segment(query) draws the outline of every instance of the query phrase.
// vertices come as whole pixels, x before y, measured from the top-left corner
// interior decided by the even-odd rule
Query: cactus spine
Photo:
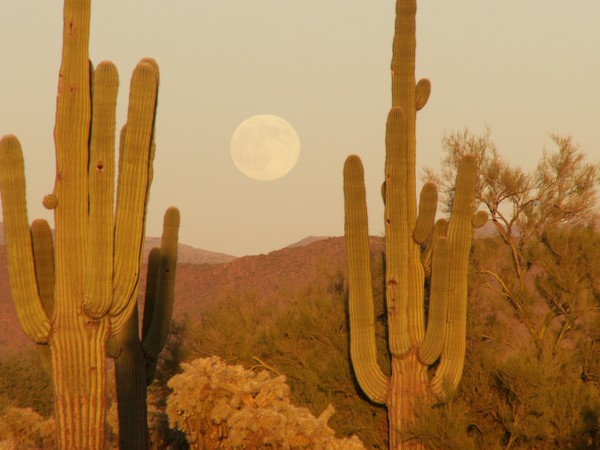
[[[374,402],[387,405],[390,434],[390,448],[421,448],[420,444],[404,440],[401,433],[414,419],[414,402],[440,400],[457,387],[462,374],[466,341],[466,316],[468,260],[474,222],[472,213],[476,174],[476,162],[473,156],[464,157],[458,172],[452,215],[449,221],[435,219],[437,192],[435,185],[429,183],[423,186],[417,211],[415,166],[416,156],[416,112],[425,106],[431,90],[429,81],[424,79],[415,84],[415,30],[416,0],[397,0],[392,66],[392,107],[387,119],[385,181],[382,190],[385,208],[386,300],[388,323],[388,344],[391,357],[391,377],[386,376],[377,363],[374,325],[365,190],[362,163],[357,155],[347,157],[344,169],[345,231],[349,277],[349,306],[352,365],[361,389]],[[426,278],[430,278],[429,304],[425,305],[424,286]],[[438,360],[439,364],[433,377],[428,376],[428,367]],[[484,219],[479,215],[475,222],[481,223]],[[425,308],[429,313],[426,321]]]
[[[119,333],[128,320],[136,304],[148,194],[152,175],[153,137],[158,81],[158,67],[151,60],[142,60],[132,74],[127,125],[120,154],[116,209],[114,205],[114,145],[115,109],[118,78],[116,68],[110,62],[102,62],[94,71],[88,60],[90,14],[90,0],[64,0],[63,48],[58,89],[56,119],[54,134],[56,151],[56,175],[54,191],[44,199],[44,205],[54,210],[55,233],[54,248],[54,290],[48,290],[47,279],[36,278],[35,262],[42,254],[34,255],[26,208],[25,183],[22,150],[16,137],[9,135],[0,140],[0,180],[10,279],[18,317],[24,332],[37,343],[47,344],[50,349],[59,445],[66,449],[104,449],[106,404],[106,346],[109,335]],[[47,292],[54,292],[51,312],[45,305]]]
[[[158,357],[166,343],[171,322],[173,307],[179,223],[180,219],[178,210],[172,206],[165,214],[161,247],[153,248],[149,256],[147,271],[147,280],[141,340],[139,334],[137,305],[123,329],[111,343],[111,352],[115,360],[115,370],[119,417],[119,443],[122,450],[141,450],[149,448],[149,439],[147,421],[147,387],[154,379]]]

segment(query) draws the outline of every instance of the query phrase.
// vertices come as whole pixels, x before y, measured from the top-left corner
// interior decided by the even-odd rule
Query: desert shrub
[[[30,450],[56,448],[57,444],[55,437],[55,423],[53,418],[45,418],[30,408],[25,408],[7,407],[0,419],[0,448],[4,448],[14,450]]]
[[[31,408],[44,417],[49,417],[53,412],[53,403],[52,384],[50,376],[43,367],[38,353],[33,350],[26,350],[17,355],[9,355],[0,360],[0,415],[9,406],[24,408]]]
[[[296,292],[286,291],[282,296],[285,300],[275,304],[253,293],[240,292],[232,294],[204,312],[200,320],[186,319],[171,342],[179,341],[173,352],[169,343],[165,352],[166,357],[187,361],[216,355],[232,364],[241,364],[247,368],[265,368],[276,374],[285,376],[290,387],[291,402],[309,408],[313,415],[318,415],[331,403],[337,412],[328,422],[338,437],[356,434],[369,449],[387,449],[387,414],[383,407],[372,404],[360,393],[350,366],[344,273],[340,268],[324,268],[319,278],[310,281],[310,285],[298,288]],[[390,367],[386,360],[385,319],[381,286],[374,286],[382,363],[382,367]],[[380,253],[374,252],[374,271],[382,271]],[[167,371],[173,371],[173,360],[166,363]]]
[[[491,449],[570,448],[596,448],[600,442],[598,419],[600,415],[600,326],[600,238],[597,211],[599,197],[598,182],[600,167],[591,163],[571,138],[552,137],[558,149],[551,153],[545,152],[536,169],[527,173],[505,161],[491,141],[489,133],[477,138],[466,131],[447,136],[442,143],[446,151],[444,168],[438,175],[429,170],[428,176],[441,182],[445,204],[451,203],[453,187],[449,182],[456,169],[457,156],[469,152],[479,155],[480,183],[477,190],[477,201],[488,209],[496,232],[474,242],[470,285],[467,357],[461,387],[456,397],[428,416],[433,430],[452,429],[443,419],[445,412],[465,408],[460,429],[481,430],[481,448]],[[427,430],[423,423],[421,429],[425,438]]]
[[[167,402],[167,412],[171,425],[184,431],[192,448],[271,448],[342,449],[348,450],[364,448],[357,437],[337,439],[333,430],[326,425],[334,407],[329,406],[317,419],[307,409],[294,406],[289,400],[289,389],[283,376],[272,377],[267,371],[246,370],[241,365],[229,366],[217,357],[196,360],[183,366],[184,372],[170,379],[169,384],[173,391]]]
[[[418,411],[416,425],[409,431],[409,436],[418,440],[430,449],[523,449],[587,449],[600,448],[599,420],[600,416],[600,398],[597,384],[581,378],[581,369],[575,364],[573,358],[564,357],[561,362],[555,358],[541,358],[529,347],[519,348],[517,335],[513,340],[514,349],[509,353],[495,351],[495,343],[486,336],[474,334],[469,340],[464,374],[458,392],[443,404],[423,405]],[[482,329],[477,325],[469,331]],[[493,336],[493,329],[485,329],[489,333]]]
[[[531,241],[527,248],[536,264],[531,268],[525,290],[519,292],[515,282],[509,286],[518,296],[522,310],[517,311],[514,303],[509,302],[498,285],[491,284],[486,276],[475,269],[471,272],[467,334],[467,351],[464,374],[457,394],[446,403],[422,408],[412,434],[429,448],[442,449],[450,448],[521,449],[571,448],[575,449],[600,448],[600,392],[598,388],[597,363],[599,341],[597,312],[599,299],[597,285],[600,236],[587,227],[569,226],[550,230],[544,235],[548,242]],[[502,268],[511,265],[510,256],[503,252],[497,238],[487,238],[474,242],[474,262],[502,274]]]
[[[464,450],[493,449],[484,445],[485,438],[482,432],[478,427],[468,404],[460,400],[440,404],[432,405],[424,402],[415,406],[416,420],[405,434],[405,438],[417,440],[428,449],[452,450],[459,449]]]
[[[0,450],[22,450],[48,449],[57,448],[57,443],[55,433],[55,421],[51,414],[44,415],[30,407],[19,407],[19,401],[23,402],[36,394],[29,392],[30,387],[28,387],[25,394],[13,395],[12,399],[5,395],[4,399],[6,403],[0,414]],[[116,390],[114,384],[114,372],[110,372],[108,376],[109,384],[109,407],[107,417],[107,449],[118,449],[118,423],[116,403]],[[36,362],[41,365],[38,354],[33,352],[26,356],[20,364],[15,359],[16,367],[12,367],[12,372],[19,378],[12,381],[27,380],[27,366]],[[32,379],[28,381],[34,386],[38,384],[37,378],[46,379],[46,370],[39,367],[40,372],[33,371]],[[44,405],[48,408],[52,408],[52,402],[50,397],[48,405],[41,400],[39,404]],[[0,380],[1,383],[7,384],[9,380]]]
[[[597,431],[600,406],[597,390],[591,383],[585,383],[569,363],[557,364],[555,360],[548,358],[544,359],[518,354],[499,365],[495,372],[495,386],[499,400],[498,417],[506,430],[506,442],[515,448],[594,448],[593,444]],[[580,446],[587,442],[590,446]]]

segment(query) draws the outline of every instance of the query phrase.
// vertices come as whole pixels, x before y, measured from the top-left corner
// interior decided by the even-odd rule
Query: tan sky
[[[121,78],[119,126],[123,124],[130,74],[135,63],[144,56],[153,56],[162,68],[157,125],[157,154],[148,221],[148,235],[159,235],[163,210],[174,203],[182,212],[180,241],[200,248],[240,255],[270,252],[311,235],[341,235],[343,231],[342,164],[348,153],[360,153],[366,168],[371,233],[382,233],[380,187],[383,172],[385,119],[390,102],[389,76],[394,0],[371,2],[355,0],[210,0],[206,1],[98,0],[94,2],[91,36],[91,57],[95,63],[108,58],[117,64]],[[444,133],[468,128],[479,134],[488,124],[501,153],[510,161],[525,168],[534,167],[544,148],[553,149],[548,133],[571,134],[593,161],[600,162],[600,2],[593,0],[506,0],[502,1],[464,0],[438,2],[421,0],[418,13],[417,76],[430,78],[433,87],[431,99],[418,118],[418,165],[436,166],[441,154],[440,141]],[[15,133],[23,144],[27,169],[30,219],[50,216],[41,206],[42,196],[52,190],[54,170],[52,131],[61,42],[62,0],[21,0],[0,3],[0,59],[2,63],[0,90],[0,134]],[[271,182],[250,180],[239,172],[230,159],[229,140],[237,125],[254,114],[276,114],[292,124],[299,134],[302,149],[297,166],[285,177]]]

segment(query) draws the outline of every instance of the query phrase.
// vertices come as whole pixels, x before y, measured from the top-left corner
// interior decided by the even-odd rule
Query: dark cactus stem
[[[147,389],[146,362],[139,339],[138,316],[138,309],[136,305],[129,321],[117,338],[119,347],[119,353],[115,360],[115,374],[118,404],[119,428],[119,446],[120,450],[133,449],[145,450],[149,448],[149,434],[147,422]]]
[[[170,207],[165,214],[161,247],[152,249],[148,258],[146,291],[142,327],[142,336],[140,340],[138,310],[137,304],[130,318],[121,332],[113,339],[111,353],[115,360],[115,374],[117,390],[119,421],[119,441],[121,450],[142,450],[150,448],[147,418],[147,388],[154,379],[158,358],[166,342],[172,318],[177,255],[178,233],[180,217],[177,208]]]

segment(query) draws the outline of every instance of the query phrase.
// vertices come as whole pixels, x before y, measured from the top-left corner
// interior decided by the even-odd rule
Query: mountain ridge
[[[256,295],[273,304],[287,304],[297,298],[298,294],[310,289],[323,276],[335,283],[345,271],[345,245],[343,237],[320,237],[310,236],[289,246],[263,254],[238,257],[206,251],[180,243],[175,286],[174,320],[182,320],[186,317],[197,318],[208,308],[218,302],[225,302],[233,296],[246,295]],[[0,243],[0,344],[6,353],[18,352],[35,346],[24,334],[19,326],[10,291],[6,257],[6,247]],[[142,309],[146,283],[147,257],[144,257],[139,286],[138,300]],[[148,238],[146,242],[146,252],[159,243],[161,238]],[[374,248],[383,248],[381,238],[371,238]]]
[[[187,244],[179,243],[178,248],[178,262],[182,263],[201,264],[215,264],[229,262],[237,258],[236,256],[231,255],[219,252],[215,252],[196,248]],[[151,250],[154,247],[160,246],[161,237],[146,236],[143,256],[143,260],[146,261]],[[5,242],[4,227],[2,222],[0,222],[0,245],[4,246]]]

